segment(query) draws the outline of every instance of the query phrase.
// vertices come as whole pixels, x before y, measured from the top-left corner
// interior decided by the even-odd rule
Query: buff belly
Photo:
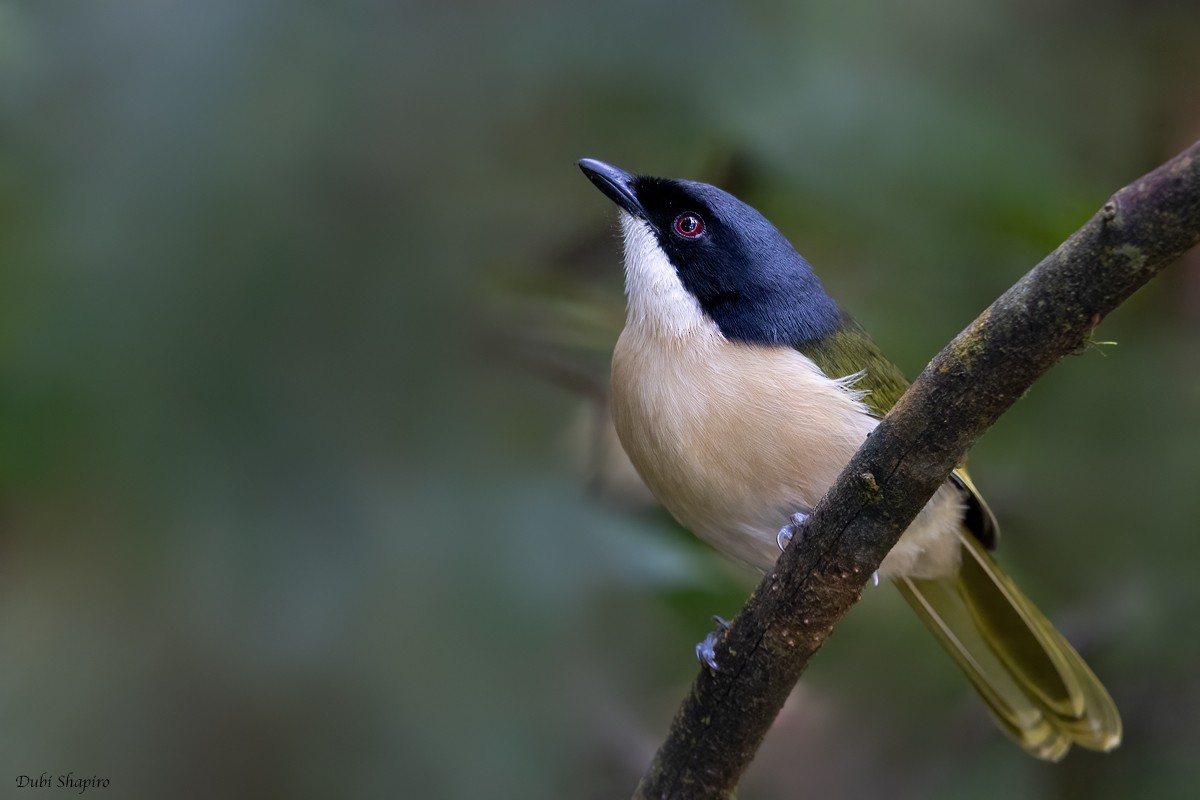
[[[869,413],[849,380],[828,378],[807,358],[791,348],[766,347],[733,343],[713,329],[692,330],[680,336],[643,326],[626,326],[614,352],[612,378],[614,422],[624,449],[647,486],[681,524],[731,558],[764,571],[770,568],[779,554],[776,536],[793,512],[809,513],[877,423]],[[947,483],[935,495],[881,565],[882,576],[942,577],[956,572],[960,555],[956,531],[962,522],[963,504],[957,489]]]

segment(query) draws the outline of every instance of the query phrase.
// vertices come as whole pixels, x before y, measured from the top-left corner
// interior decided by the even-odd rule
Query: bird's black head
[[[626,235],[626,267],[631,310],[637,302],[643,314],[679,318],[684,312],[661,263],[667,261],[676,280],[708,319],[712,320],[727,338],[756,344],[797,345],[821,339],[842,327],[842,315],[836,303],[825,293],[809,264],[777,229],[757,211],[725,191],[704,183],[632,175],[595,159],[581,159],[578,164],[588,178],[623,210]]]

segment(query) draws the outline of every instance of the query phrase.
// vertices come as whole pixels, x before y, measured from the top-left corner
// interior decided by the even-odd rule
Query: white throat
[[[624,263],[628,303],[627,326],[679,337],[698,332],[718,333],[714,322],[704,314],[696,298],[685,289],[675,268],[659,245],[653,232],[646,222],[622,211],[621,222],[624,238]]]

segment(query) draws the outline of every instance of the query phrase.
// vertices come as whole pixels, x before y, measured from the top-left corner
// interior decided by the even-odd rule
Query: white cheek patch
[[[624,236],[626,291],[628,298],[628,326],[638,328],[647,327],[678,336],[702,330],[717,332],[716,324],[704,314],[696,298],[685,289],[674,267],[659,245],[648,223],[622,211],[621,223]]]

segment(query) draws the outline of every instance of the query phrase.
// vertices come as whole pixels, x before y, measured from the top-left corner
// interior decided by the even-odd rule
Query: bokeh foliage
[[[110,797],[604,797],[628,794],[696,668],[689,654],[713,614],[736,611],[751,581],[622,493],[599,491],[584,469],[608,349],[620,323],[620,279],[611,210],[570,163],[592,155],[634,170],[721,182],[767,213],[815,265],[829,287],[910,374],[1119,187],[1200,135],[1200,8],[1190,2],[926,3],[414,2],[241,0],[65,3],[9,0],[0,6],[0,782],[46,771],[110,777]],[[1194,254],[1128,303],[1096,332],[1100,345],[1052,371],[977,447],[972,470],[1006,528],[1002,559],[1104,676],[1127,719],[1126,745],[1109,757],[1078,753],[1059,766],[1036,764],[1002,739],[952,667],[887,588],[869,594],[817,658],[746,780],[744,797],[1191,797],[1200,779],[1200,639],[1195,634],[1200,407],[1200,268]]]

